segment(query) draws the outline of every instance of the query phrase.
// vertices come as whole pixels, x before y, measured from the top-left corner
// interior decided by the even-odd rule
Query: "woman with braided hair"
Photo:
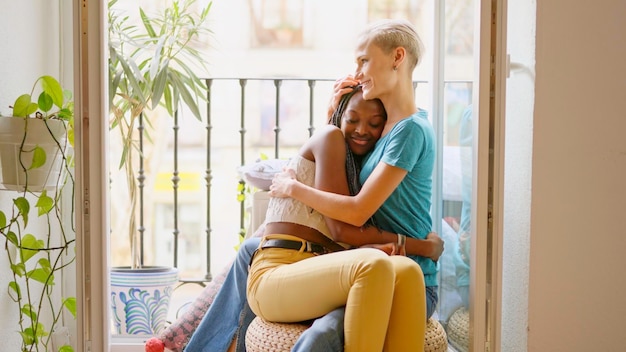
[[[296,322],[318,318],[345,305],[344,332],[344,351],[423,351],[426,315],[424,276],[419,265],[404,255],[404,243],[388,246],[376,244],[349,250],[332,240],[332,235],[326,223],[326,218],[313,209],[292,198],[270,198],[266,218],[265,233],[250,265],[247,290],[248,303],[255,314],[270,322]],[[343,114],[341,126],[359,126],[345,136],[337,126],[328,125],[317,131],[300,149],[297,155],[291,159],[288,166],[299,182],[323,191],[337,191],[337,185],[344,185],[343,194],[349,194],[345,174],[336,169],[350,159],[351,154],[364,155],[376,142],[386,119],[385,112],[378,100],[364,100],[358,85]],[[356,182],[357,170],[351,170]]]

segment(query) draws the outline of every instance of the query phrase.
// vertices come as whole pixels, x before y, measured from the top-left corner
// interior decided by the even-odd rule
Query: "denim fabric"
[[[195,352],[226,351],[237,332],[240,337],[241,349],[238,345],[238,351],[245,351],[245,332],[254,315],[248,307],[246,312],[246,289],[249,263],[253,253],[258,247],[261,238],[250,238],[242,243],[232,266],[221,289],[185,348],[185,352]],[[244,325],[239,329],[240,321]]]
[[[344,340],[344,321],[345,307],[341,307],[315,320],[310,328],[304,331],[296,342],[292,349],[292,352],[343,352]]]
[[[437,292],[438,290],[438,286],[429,286],[427,287],[426,288],[426,296],[427,310],[426,308],[427,314],[427,319],[429,319],[434,313],[437,307],[438,301],[438,296]]]
[[[246,300],[240,316],[239,325],[240,323],[239,329],[237,333],[237,337],[236,352],[246,352],[245,338],[248,328],[252,321],[256,316],[252,311]]]

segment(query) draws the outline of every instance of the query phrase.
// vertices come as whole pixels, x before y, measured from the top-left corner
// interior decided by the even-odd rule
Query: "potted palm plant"
[[[75,234],[73,224],[74,203],[71,199],[74,186],[72,171],[71,142],[73,138],[73,105],[71,92],[63,89],[53,76],[44,75],[37,79],[30,94],[24,94],[18,97],[12,107],[12,116],[0,116],[0,158],[2,183],[5,188],[20,193],[13,199],[11,210],[0,211],[0,234],[5,240],[4,247],[12,275],[8,287],[9,297],[16,303],[19,314],[18,331],[22,338],[21,351],[73,351],[64,322],[68,312],[74,320],[76,313],[76,297],[59,297],[59,288],[67,269],[74,267],[75,255]],[[38,94],[34,94],[38,87],[42,91]],[[71,212],[72,216],[65,216],[67,211]]]
[[[138,130],[141,118],[143,126],[150,126],[152,118],[164,111],[170,116],[175,116],[183,102],[197,119],[202,118],[197,102],[206,97],[206,86],[195,72],[205,66],[205,58],[191,43],[202,35],[209,32],[206,24],[211,3],[199,10],[195,6],[196,0],[176,0],[155,16],[150,16],[139,7],[140,26],[133,25],[129,16],[124,15],[116,7],[117,0],[110,0],[108,4],[109,10],[109,85],[110,133],[118,133],[121,146],[120,169],[124,171],[128,199],[127,222],[126,227],[128,234],[131,262],[128,266],[113,268],[111,273],[113,318],[114,334],[133,334],[152,335],[164,328],[170,295],[178,279],[176,268],[147,266],[142,262],[140,254],[141,241],[136,219],[138,215],[137,202],[139,189],[137,182],[137,160],[142,152],[137,146],[139,136],[148,132],[144,129]],[[147,286],[141,287],[143,281]]]

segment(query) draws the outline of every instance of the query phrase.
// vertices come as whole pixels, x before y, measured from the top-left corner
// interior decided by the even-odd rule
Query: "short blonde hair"
[[[409,67],[411,72],[421,60],[424,49],[423,44],[413,25],[409,21],[400,19],[383,19],[372,23],[362,32],[358,39],[358,46],[365,45],[372,43],[379,46],[386,54],[398,47],[404,47],[407,53]]]

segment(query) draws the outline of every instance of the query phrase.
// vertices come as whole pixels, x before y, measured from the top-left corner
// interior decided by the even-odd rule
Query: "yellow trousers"
[[[278,248],[258,248],[249,271],[247,294],[249,304],[254,313],[267,321],[280,322],[297,322],[320,317],[341,306],[346,306],[344,326],[345,352],[388,351],[408,352],[424,350],[426,315],[425,285],[422,270],[415,261],[403,256],[389,256],[379,249],[364,248],[319,255],[297,250]],[[288,235],[270,235],[262,239],[273,238],[301,240],[297,237]]]

